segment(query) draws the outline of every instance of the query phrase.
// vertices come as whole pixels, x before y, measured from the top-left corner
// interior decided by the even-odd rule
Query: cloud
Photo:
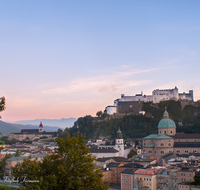
[[[111,84],[111,85],[104,86],[98,90],[100,91],[98,92],[112,92],[117,90],[117,88],[118,90],[120,86],[119,85],[115,85]]]
[[[145,69],[143,70],[137,69],[131,70],[124,72],[121,71],[115,72],[109,75],[102,75],[93,77],[85,78],[78,78],[73,80],[69,82],[64,83],[61,87],[54,88],[47,90],[42,91],[42,93],[47,94],[66,94],[70,93],[83,91],[91,89],[99,89],[96,91],[101,92],[110,92],[115,91],[120,88],[123,88],[129,86],[135,86],[147,83],[151,82],[149,81],[151,80],[145,81],[147,80],[144,81],[140,79],[136,80],[132,80],[133,76],[137,74],[151,72],[157,70],[157,68],[153,68],[149,69]]]

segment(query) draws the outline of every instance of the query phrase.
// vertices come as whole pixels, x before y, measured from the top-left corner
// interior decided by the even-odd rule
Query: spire
[[[120,129],[120,127],[117,132],[117,139],[122,139],[122,133]]]
[[[39,128],[43,128],[43,126],[42,121],[39,126]]]
[[[163,114],[163,118],[169,118],[169,115],[166,109],[166,105],[165,107],[165,110]]]

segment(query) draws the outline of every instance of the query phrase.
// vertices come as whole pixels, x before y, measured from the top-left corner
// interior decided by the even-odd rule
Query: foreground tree
[[[3,96],[4,97],[0,97],[0,112],[5,110],[5,106],[6,102],[5,101],[5,97]],[[1,115],[0,117],[1,119]]]
[[[12,157],[12,155],[10,154],[6,154],[4,158],[3,158],[1,162],[0,160],[0,177],[2,180],[5,174],[5,172],[6,160]]]
[[[28,189],[40,189],[61,190],[65,189],[67,190],[76,189],[83,190],[81,189],[105,190],[109,187],[102,180],[102,175],[99,170],[100,169],[95,169],[93,163],[94,159],[91,155],[88,149],[83,142],[84,138],[83,136],[77,136],[72,138],[68,135],[66,139],[60,138],[57,139],[57,143],[59,147],[55,154],[48,156],[44,157],[43,162],[39,162],[37,159],[32,161],[28,159],[23,162],[19,164],[14,168],[12,173],[14,177],[18,178],[26,184]],[[36,180],[36,181],[31,183],[31,180]],[[25,180],[23,179],[26,175]]]

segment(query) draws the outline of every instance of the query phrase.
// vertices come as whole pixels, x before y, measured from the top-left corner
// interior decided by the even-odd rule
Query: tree
[[[103,111],[98,111],[96,114],[96,116],[100,117],[103,113],[101,112]]]
[[[0,161],[0,178],[3,178],[5,174],[5,170],[6,160],[11,157],[13,156],[10,154],[6,154],[2,161]]]
[[[5,108],[6,101],[5,103],[5,97],[4,96],[0,98],[0,112],[5,110],[6,106]],[[1,115],[0,117],[1,119]]]
[[[131,158],[136,155],[137,155],[137,152],[132,149],[129,153],[127,157],[130,158]]]
[[[15,157],[19,157],[20,155],[20,153],[18,149],[17,150],[15,154]]]
[[[16,178],[23,180],[22,176],[26,176],[26,180],[35,180],[39,182],[33,183],[27,182],[27,189],[42,189],[61,190],[65,189],[69,190],[74,189],[93,189],[104,190],[108,189],[108,185],[104,183],[102,179],[102,175],[99,170],[100,169],[95,169],[93,164],[94,158],[90,153],[89,148],[86,147],[83,141],[84,137],[83,135],[70,138],[69,134],[66,139],[60,138],[56,139],[58,148],[54,154],[44,157],[42,162],[35,160],[25,159],[22,163],[18,163],[13,170],[12,175]]]

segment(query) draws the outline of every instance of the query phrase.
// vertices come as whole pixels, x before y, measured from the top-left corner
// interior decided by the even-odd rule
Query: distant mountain
[[[38,125],[26,125],[18,124],[8,123],[1,121],[0,122],[0,131],[2,135],[6,135],[7,136],[11,133],[17,133],[21,131],[21,129],[37,129],[39,127],[39,123]],[[58,127],[53,127],[45,125],[42,127],[44,127],[44,131],[53,132],[51,131],[56,131],[60,128]]]
[[[74,124],[74,122],[78,119],[74,118],[64,118],[60,119],[44,119],[28,120],[16,121],[15,124],[31,125],[37,125],[37,127],[40,123],[40,122],[44,123],[42,124],[46,126],[57,127],[66,129],[64,128],[68,127],[72,127]]]

